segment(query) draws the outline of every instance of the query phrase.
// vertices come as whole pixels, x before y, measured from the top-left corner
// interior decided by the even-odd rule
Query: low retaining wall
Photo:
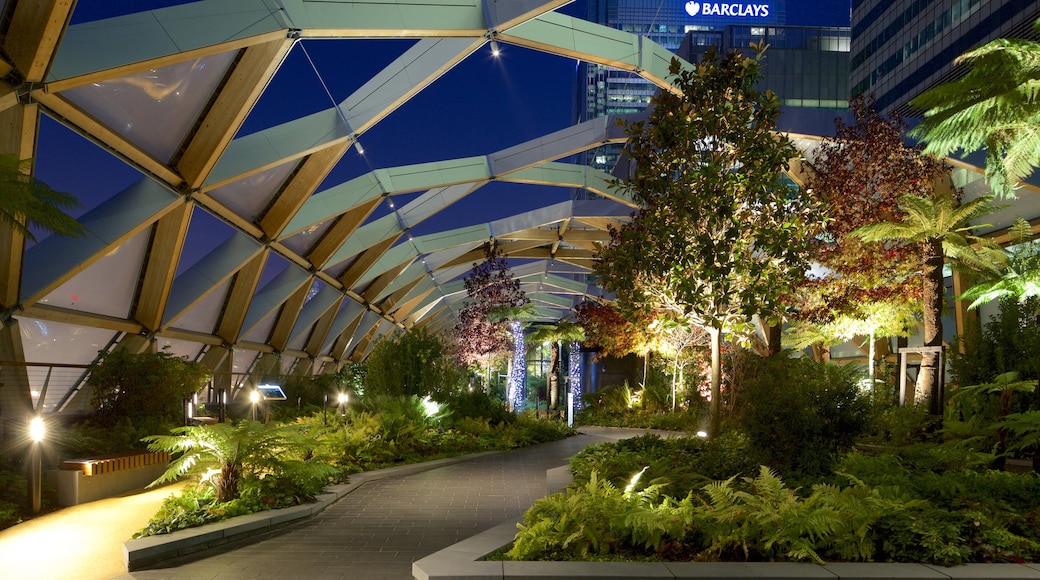
[[[951,567],[904,563],[834,563],[823,565],[808,563],[774,562],[693,563],[689,562],[638,563],[630,562],[540,562],[482,561],[482,557],[512,543],[517,530],[515,521],[497,526],[413,563],[413,577],[417,580],[554,580],[584,578],[595,578],[607,580],[664,579],[688,580],[763,579],[834,579],[851,580],[882,579],[894,580],[927,579],[968,579],[987,580],[1040,579],[1040,564],[973,564]]]
[[[227,520],[165,534],[130,540],[124,543],[124,562],[128,572],[145,569],[166,560],[246,540],[305,519],[321,512],[345,495],[367,482],[390,477],[408,475],[497,453],[497,450],[475,454],[400,466],[350,475],[348,483],[329,487],[311,503],[235,517]]]
[[[163,452],[157,453],[143,451],[132,453],[116,454],[94,458],[75,459],[64,461],[59,470],[48,471],[48,480],[57,488],[59,505],[72,506],[141,490],[154,481],[164,473],[170,460],[170,454]]]

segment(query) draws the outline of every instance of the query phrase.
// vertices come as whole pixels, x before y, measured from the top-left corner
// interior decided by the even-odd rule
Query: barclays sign
[[[685,10],[690,17],[700,16],[715,16],[749,18],[764,18],[770,16],[770,6],[766,4],[756,4],[721,2],[700,2],[691,0],[685,4]]]

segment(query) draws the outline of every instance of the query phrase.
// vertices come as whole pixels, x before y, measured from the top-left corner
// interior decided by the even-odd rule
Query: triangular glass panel
[[[72,131],[46,114],[40,116],[37,153],[34,159],[34,176],[54,190],[69,193],[79,201],[79,207],[70,208],[65,212],[76,218],[87,212],[94,209],[115,195],[143,178],[142,173],[91,141]],[[50,232],[30,227],[39,242],[49,236]]]
[[[327,231],[335,221],[330,219],[316,223],[281,241],[282,244],[300,256],[306,256],[326,231]]]
[[[60,286],[41,300],[41,304],[72,310],[127,319],[137,288],[141,270],[151,233],[151,229],[147,228],[111,251],[92,265]]]
[[[235,231],[223,221],[201,208],[197,207],[192,210],[192,215],[181,256],[178,265],[176,275],[179,276],[185,271],[233,235]]]
[[[50,362],[59,361],[64,364],[86,365],[94,361],[100,351],[108,345],[116,333],[110,330],[29,318],[19,317],[19,329],[26,362]],[[46,412],[58,411],[57,406],[78,384],[83,369],[63,369],[57,376],[52,372],[48,382],[48,367],[29,367],[30,390],[35,393],[32,404],[37,405],[40,395],[44,398],[42,410]]]
[[[251,369],[253,364],[260,353],[256,351],[235,348],[233,352],[233,367],[232,372],[237,375],[240,374],[247,374]]]
[[[162,162],[169,162],[178,151],[225,76],[238,51],[228,51],[151,69],[115,79],[103,80],[63,91],[59,94],[85,111],[108,128]]]
[[[288,344],[287,350],[291,350],[302,351],[305,346],[310,333],[308,328],[309,331],[303,332]]]
[[[242,340],[262,344],[266,343],[274,326],[279,310],[275,310],[264,318],[250,330],[247,334],[242,337]]]
[[[214,332],[224,306],[231,280],[229,279],[209,292],[205,297],[183,315],[175,320],[171,325],[176,328],[209,334]]]
[[[272,252],[269,253],[262,273],[257,285],[257,290],[260,291],[269,283],[285,270],[289,266],[290,262],[278,254]]]
[[[284,184],[287,178],[298,165],[299,160],[293,160],[243,178],[209,191],[209,195],[240,216],[252,222],[258,218]]]
[[[415,43],[414,39],[393,40],[383,39],[308,39],[296,43],[248,116],[238,136],[247,135],[318,112],[332,109],[398,57]],[[300,95],[325,94],[329,100],[301,99]],[[343,70],[349,70],[351,74],[343,74]]]

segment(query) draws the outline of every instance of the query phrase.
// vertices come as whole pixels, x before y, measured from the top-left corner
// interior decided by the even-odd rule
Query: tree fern
[[[239,497],[243,477],[261,477],[269,474],[290,476],[303,479],[312,478],[322,481],[334,473],[334,468],[323,464],[302,461],[298,458],[311,446],[295,431],[254,421],[243,421],[237,424],[223,423],[175,428],[172,435],[157,435],[144,438],[150,450],[171,452],[177,454],[163,475],[150,485],[158,485],[190,474],[200,476],[201,480],[212,484],[217,492],[217,501],[226,502]]]
[[[79,201],[69,193],[56,191],[31,175],[32,160],[19,160],[14,154],[4,153],[0,155],[0,221],[31,240],[37,240],[27,226],[35,226],[47,231],[66,236],[79,237],[86,233],[85,227],[64,211],[80,207]]]
[[[956,61],[969,67],[969,73],[959,80],[937,86],[914,99],[910,104],[925,111],[925,120],[910,133],[928,143],[925,152],[943,156],[959,151],[969,153],[983,148],[987,148],[986,179],[1000,196],[1013,197],[1017,182],[1027,177],[1040,162],[1040,42],[1016,39],[999,39],[961,55]]]

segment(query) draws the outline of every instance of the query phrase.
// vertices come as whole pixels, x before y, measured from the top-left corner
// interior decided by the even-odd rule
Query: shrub
[[[319,490],[336,473],[332,467],[316,462],[303,461],[303,457],[309,457],[315,445],[294,429],[251,421],[243,421],[237,424],[221,423],[210,425],[181,427],[173,430],[174,435],[145,437],[149,450],[178,453],[166,471],[153,485],[174,480],[186,474],[198,475],[201,482],[212,484],[216,491],[216,501],[222,503],[238,498],[243,491],[243,481],[250,478],[258,480],[270,475],[287,478],[300,484],[300,495],[314,494],[313,489]]]
[[[460,365],[449,355],[445,346],[439,337],[428,333],[424,328],[414,327],[394,337],[379,342],[367,359],[367,372],[365,376],[364,391],[366,396],[378,395],[393,396],[409,395],[442,397],[466,385],[467,375],[466,368]]]
[[[617,385],[611,385],[590,393],[583,394],[583,401],[586,408],[591,409],[599,409],[615,413],[622,412],[630,408],[630,404],[632,392],[626,380],[623,384]]]
[[[1034,297],[1021,304],[1016,299],[1003,299],[999,301],[999,312],[981,329],[971,325],[956,338],[949,351],[951,369],[955,382],[960,385],[975,385],[991,381],[997,376],[1007,372],[1018,372],[1023,379],[1037,378],[1035,354],[1040,348],[1040,326],[1035,324],[1035,314],[1040,306],[1040,298]]]
[[[678,502],[657,496],[654,488],[636,492],[622,491],[607,481],[600,480],[594,471],[583,488],[562,494],[556,494],[537,500],[526,513],[513,546],[505,556],[511,559],[565,560],[644,550],[653,553],[659,551],[683,538],[692,522],[693,509],[690,497]]]
[[[96,408],[96,421],[105,426],[114,424],[121,418],[132,418],[136,421],[154,419],[176,424],[183,420],[183,401],[199,391],[209,376],[209,371],[203,364],[175,356],[167,351],[135,354],[118,349],[105,354],[90,367],[87,382],[90,389],[91,404]]]
[[[854,367],[817,363],[807,358],[792,358],[790,351],[762,359],[741,380],[735,419],[741,430],[748,435],[752,448],[759,452],[764,463],[786,474],[802,472],[808,475],[829,473],[833,460],[840,451],[851,447],[856,437],[868,428],[869,402],[860,395],[858,387],[859,371]]]
[[[511,422],[515,419],[515,415],[509,411],[503,402],[492,397],[481,390],[462,390],[450,393],[447,397],[439,397],[438,401],[447,404],[451,412],[451,416],[454,421],[459,421],[466,418],[479,419],[485,419],[491,425],[497,425]]]
[[[617,486],[626,485],[633,474],[645,470],[639,481],[660,486],[661,492],[675,498],[680,498],[713,480],[723,479],[736,475],[753,474],[759,466],[751,460],[746,437],[732,431],[710,441],[696,437],[666,439],[650,434],[611,443],[590,446],[578,453],[570,462],[575,485],[585,485],[593,472],[599,473],[601,478]]]

